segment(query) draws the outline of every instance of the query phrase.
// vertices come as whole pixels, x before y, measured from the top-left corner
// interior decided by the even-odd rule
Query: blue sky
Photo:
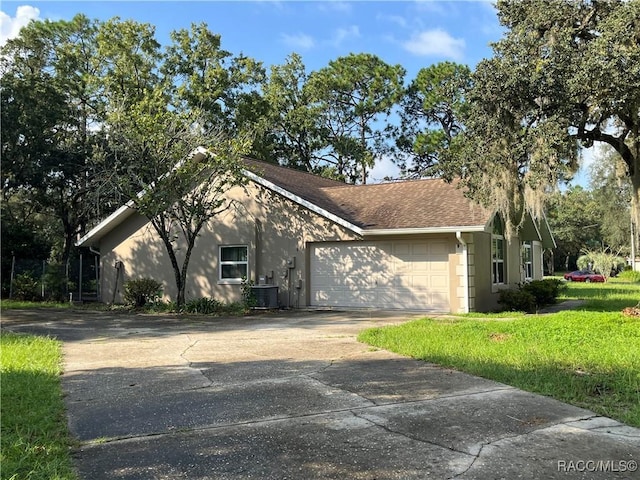
[[[322,68],[331,60],[347,54],[364,52],[376,54],[388,63],[404,65],[408,79],[413,78],[420,68],[442,60],[461,62],[474,67],[481,58],[492,55],[488,43],[500,39],[501,31],[492,3],[485,1],[358,1],[354,2],[332,1],[172,1],[24,1],[3,0],[2,5],[3,38],[26,18],[54,19],[69,19],[78,13],[103,20],[118,16],[155,25],[158,40],[163,44],[168,44],[170,31],[188,27],[193,23],[205,22],[212,31],[221,35],[223,48],[234,54],[242,53],[264,62],[265,66],[284,63],[285,57],[293,51],[301,54],[309,71]]]
[[[2,0],[0,15],[0,43],[17,34],[19,28],[31,19],[71,19],[77,12],[102,21],[117,16],[155,25],[157,40],[163,45],[168,45],[170,31],[191,27],[192,23],[206,22],[210,30],[221,35],[222,48],[235,55],[242,54],[263,62],[265,67],[283,63],[290,53],[295,52],[301,55],[308,71],[323,68],[332,60],[350,53],[373,53],[389,64],[401,64],[407,71],[405,82],[410,82],[421,68],[445,60],[468,64],[473,69],[480,60],[493,54],[489,43],[501,39],[503,32],[491,1],[437,1],[433,0],[409,1],[182,1],[24,1]],[[372,178],[394,173],[390,165],[381,165]]]

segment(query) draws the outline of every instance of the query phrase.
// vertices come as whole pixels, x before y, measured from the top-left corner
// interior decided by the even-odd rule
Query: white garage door
[[[316,244],[311,246],[310,279],[311,305],[316,306],[349,307],[361,307],[449,311],[449,276],[448,257],[450,247],[448,241],[424,241],[362,242],[343,242]]]

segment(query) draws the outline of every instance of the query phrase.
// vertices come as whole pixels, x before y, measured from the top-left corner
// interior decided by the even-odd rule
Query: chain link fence
[[[100,277],[99,256],[90,252],[79,254],[71,258],[66,265],[35,259],[11,257],[11,264],[3,268],[2,291],[3,298],[19,300],[44,300],[81,302],[100,301]]]

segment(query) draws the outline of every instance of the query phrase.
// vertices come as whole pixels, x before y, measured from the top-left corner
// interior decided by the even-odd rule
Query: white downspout
[[[462,247],[462,262],[463,276],[462,285],[464,293],[462,309],[463,313],[469,313],[469,297],[468,278],[469,274],[468,261],[468,246],[462,236],[462,232],[458,231],[456,233],[456,237],[458,241]]]

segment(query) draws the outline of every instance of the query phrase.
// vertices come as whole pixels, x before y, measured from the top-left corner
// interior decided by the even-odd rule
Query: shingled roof
[[[260,178],[289,192],[365,231],[372,230],[407,229],[439,229],[472,227],[483,229],[491,219],[493,213],[467,198],[457,184],[451,184],[439,179],[413,180],[364,185],[349,185],[300,171],[268,163],[245,158],[246,167]]]
[[[365,185],[350,185],[297,170],[244,157],[243,162],[252,180],[324,215],[334,221],[363,235],[380,233],[441,231],[484,230],[492,216],[492,212],[479,206],[464,196],[463,191],[456,186],[437,179],[406,181]],[[128,202],[107,217],[77,242],[78,247],[96,245],[102,237],[134,213],[133,203]]]

